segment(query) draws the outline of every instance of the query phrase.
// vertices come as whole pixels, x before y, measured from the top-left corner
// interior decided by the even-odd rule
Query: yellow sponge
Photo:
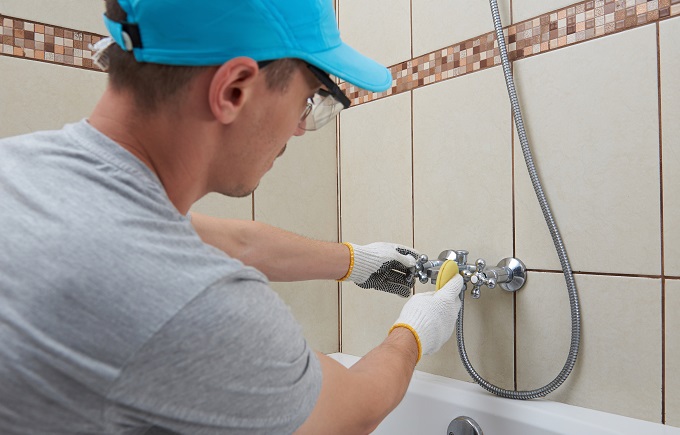
[[[459,273],[459,270],[456,262],[451,260],[446,260],[441,266],[438,273],[435,286],[437,291],[444,286],[449,280]]]

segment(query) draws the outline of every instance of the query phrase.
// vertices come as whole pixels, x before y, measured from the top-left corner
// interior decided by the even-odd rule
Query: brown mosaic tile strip
[[[558,10],[506,27],[504,32],[511,61],[626,30],[680,15],[680,0],[586,0]],[[374,93],[343,83],[339,85],[347,94],[353,105],[357,105],[448,79],[499,65],[500,57],[495,32],[490,32],[395,65],[390,68],[393,79],[392,87],[384,92]],[[88,46],[102,39],[101,35],[0,15],[0,55],[5,55],[95,70],[100,71],[92,62],[92,53]]]
[[[508,44],[508,56],[511,61],[597,38],[680,15],[680,0],[587,0],[504,28],[505,37]],[[413,89],[499,65],[501,61],[495,31],[482,35],[390,67],[393,79],[392,87],[385,92],[375,93],[361,89],[344,82],[339,85],[355,105],[365,103]]]
[[[92,63],[92,53],[88,46],[97,42],[104,36],[97,34],[79,31],[11,17],[0,15],[0,35],[1,41],[0,54],[10,56],[101,71]]]

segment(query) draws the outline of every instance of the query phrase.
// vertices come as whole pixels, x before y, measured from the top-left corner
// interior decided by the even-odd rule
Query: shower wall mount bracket
[[[462,250],[446,250],[441,252],[436,260],[431,260],[425,255],[421,255],[412,271],[411,276],[412,282],[417,277],[421,283],[435,283],[441,265],[448,260],[456,262],[466,285],[469,281],[473,286],[471,294],[474,299],[479,298],[481,294],[481,287],[485,286],[491,289],[500,286],[504,291],[514,292],[522,288],[526,280],[526,267],[522,261],[513,257],[504,258],[494,267],[487,267],[486,261],[481,258],[477,259],[474,265],[467,264],[468,251]]]

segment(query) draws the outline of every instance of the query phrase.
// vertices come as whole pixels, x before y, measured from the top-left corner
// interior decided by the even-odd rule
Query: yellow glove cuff
[[[416,363],[417,364],[421,358],[422,354],[422,347],[420,339],[417,333],[413,327],[407,324],[403,323],[397,323],[392,326],[389,331],[388,334],[392,332],[395,328],[400,327],[406,328],[407,329],[412,332],[416,341],[418,349],[418,357]]]
[[[353,270],[355,261],[354,252],[354,250],[351,244],[346,242],[341,243],[346,246],[349,250],[350,254],[350,262],[347,273],[341,278],[336,281],[339,282],[346,280],[351,274]]]

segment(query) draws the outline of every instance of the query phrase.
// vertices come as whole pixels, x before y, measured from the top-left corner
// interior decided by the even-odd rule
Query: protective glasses
[[[337,116],[340,111],[349,107],[352,103],[326,72],[306,62],[308,68],[321,83],[325,87],[318,90],[313,97],[308,98],[306,106],[300,118],[299,127],[306,131],[313,131],[319,129]],[[275,61],[271,60],[258,62],[258,67],[261,69]]]

